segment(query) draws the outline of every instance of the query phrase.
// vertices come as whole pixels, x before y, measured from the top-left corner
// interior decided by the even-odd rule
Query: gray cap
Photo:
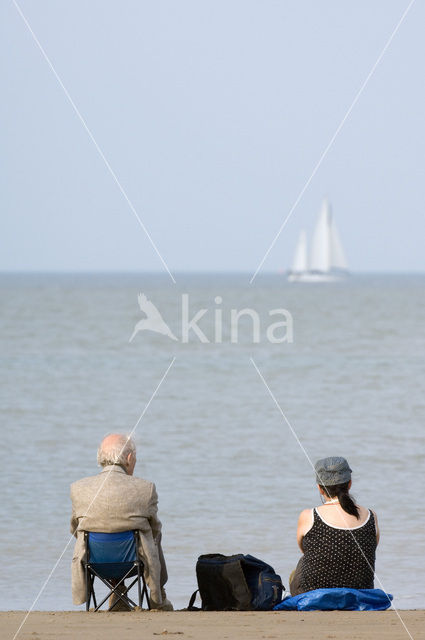
[[[316,477],[317,483],[323,486],[332,486],[349,482],[351,478],[351,470],[346,459],[342,457],[332,456],[317,461],[315,465]]]

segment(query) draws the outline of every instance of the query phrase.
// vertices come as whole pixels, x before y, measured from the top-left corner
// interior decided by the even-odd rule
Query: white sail
[[[327,198],[323,202],[319,217],[314,233],[312,243],[310,267],[311,271],[327,273],[331,266],[330,221],[331,214],[329,204]]]
[[[302,273],[308,270],[307,256],[307,239],[305,231],[301,231],[296,248],[293,263],[292,269],[291,271],[295,273]]]
[[[332,217],[330,227],[330,267],[345,270],[348,268],[347,262],[341,242],[333,219]]]
[[[347,271],[347,263],[339,236],[334,223],[330,205],[326,197],[323,202],[313,236],[310,261],[308,266],[306,233],[302,231],[296,248],[292,270],[288,273],[288,281],[293,282],[308,282],[312,283],[327,282],[334,282],[344,278]]]

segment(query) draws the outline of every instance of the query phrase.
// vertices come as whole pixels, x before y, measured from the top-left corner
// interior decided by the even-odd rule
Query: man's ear
[[[348,485],[348,489],[350,490],[352,485],[352,482],[351,478]]]

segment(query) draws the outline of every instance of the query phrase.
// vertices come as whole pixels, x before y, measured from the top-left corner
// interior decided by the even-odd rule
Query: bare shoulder
[[[372,513],[376,521],[376,518],[377,520],[376,514],[373,510],[361,505],[357,505],[358,508],[360,512],[360,518],[362,521],[366,521],[369,517],[369,513]]]
[[[362,514],[368,514],[371,510],[368,508],[362,505],[356,503],[356,505],[359,509]]]
[[[312,524],[312,509],[305,509],[299,514],[298,523],[298,529],[299,533],[303,534],[307,532],[311,528]]]
[[[299,515],[297,529],[297,540],[300,547],[301,551],[303,551],[303,547],[302,542],[303,538],[306,534],[311,528],[313,524],[312,511],[311,509],[304,509]]]
[[[311,519],[311,509],[304,509],[299,515],[299,521],[300,523],[308,521]]]

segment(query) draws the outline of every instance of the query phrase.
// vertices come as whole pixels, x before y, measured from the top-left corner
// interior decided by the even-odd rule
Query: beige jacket
[[[85,556],[84,531],[112,533],[135,529],[139,531],[139,546],[138,551],[145,564],[145,578],[150,589],[151,599],[158,604],[162,603],[161,589],[167,580],[167,571],[161,545],[161,523],[157,515],[158,496],[154,484],[143,479],[128,475],[120,465],[107,466],[97,475],[81,479],[71,485],[72,514],[71,521],[71,533],[77,537],[72,562],[72,592],[74,605],[83,604],[86,600],[86,593],[84,569],[82,562]]]

